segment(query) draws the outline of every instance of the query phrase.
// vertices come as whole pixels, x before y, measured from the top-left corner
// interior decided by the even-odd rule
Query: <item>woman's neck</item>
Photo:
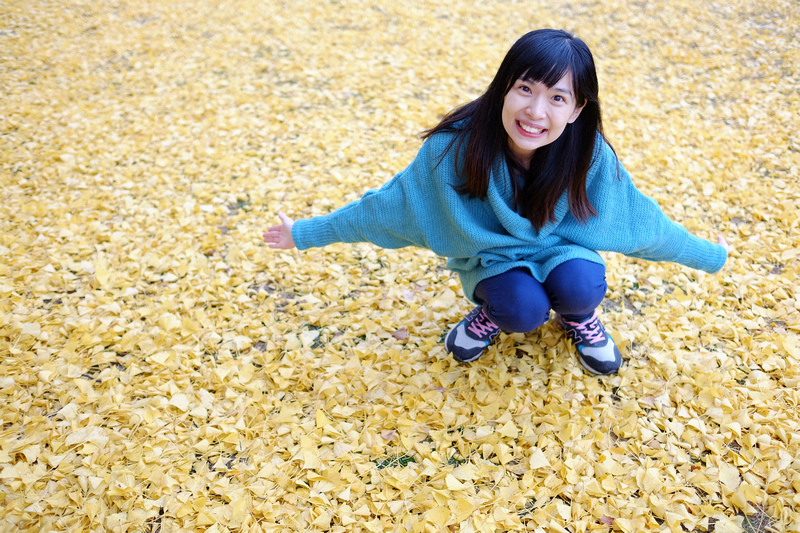
[[[513,152],[513,151],[510,147],[507,151],[508,156],[510,157],[517,166],[526,171],[529,169],[532,158],[534,153],[527,154],[527,157],[521,157]]]

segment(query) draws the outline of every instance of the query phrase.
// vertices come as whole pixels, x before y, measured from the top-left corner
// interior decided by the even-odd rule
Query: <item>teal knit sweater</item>
[[[452,187],[460,182],[454,172],[455,147],[444,154],[453,134],[438,133],[427,140],[412,163],[380,188],[368,191],[362,197],[326,215],[296,221],[291,232],[298,249],[324,246],[337,242],[370,242],[385,248],[422,247],[448,258],[447,266],[459,275],[465,295],[474,302],[473,291],[480,281],[516,267],[525,267],[542,283],[553,269],[566,261],[578,258],[605,264],[597,251],[610,251],[653,261],[671,261],[709,272],[717,272],[724,264],[728,255],[723,247],[696,237],[663,214],[656,202],[639,191],[609,146],[598,135],[593,162],[587,177],[587,194],[598,215],[582,224],[574,218],[568,208],[567,192],[563,194],[555,208],[556,219],[538,231],[513,209],[513,194],[508,166],[501,155],[493,164],[486,198],[481,200],[457,193]]]

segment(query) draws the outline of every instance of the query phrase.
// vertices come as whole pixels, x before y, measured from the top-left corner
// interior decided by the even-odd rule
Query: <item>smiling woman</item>
[[[465,295],[478,305],[445,336],[445,347],[459,363],[479,359],[501,331],[530,332],[549,321],[551,309],[577,349],[579,362],[592,374],[613,374],[621,366],[621,354],[595,312],[606,295],[605,264],[598,250],[614,251],[649,260],[673,261],[714,273],[726,262],[726,248],[695,237],[665,216],[656,203],[638,191],[603,135],[594,59],[585,43],[563,31],[545,29],[527,33],[512,46],[484,95],[450,113],[422,136],[426,141],[413,163],[380,188],[329,214],[295,222],[280,212],[281,225],[270,227],[263,238],[275,248],[307,248],[339,242],[370,242],[386,248],[422,246],[448,259],[448,267],[459,275]]]
[[[518,80],[505,96],[502,114],[503,125],[508,136],[508,147],[513,157],[526,171],[529,167],[531,160],[537,148],[548,145],[560,137],[567,125],[573,123],[579,116],[583,106],[577,106],[572,88],[572,75],[568,73],[551,88],[542,82],[523,79]]]
[[[457,140],[468,144],[464,158],[464,181],[461,191],[478,198],[486,197],[491,167],[499,153],[505,154],[512,175],[525,176],[512,181],[516,209],[538,229],[555,220],[555,207],[563,193],[567,192],[570,212],[582,222],[596,214],[586,192],[586,179],[593,157],[597,136],[610,147],[604,135],[599,99],[599,89],[594,60],[588,46],[581,40],[561,30],[543,29],[525,34],[510,48],[485,94],[450,113],[437,126],[425,133],[426,137],[438,132],[454,129],[464,132]],[[554,119],[548,130],[535,143],[515,121],[521,117],[530,126],[536,125],[527,114],[518,112],[527,103],[541,107],[531,110],[538,121]],[[543,101],[553,104],[546,113]],[[563,117],[557,110],[570,111]],[[522,146],[516,144],[524,139]]]

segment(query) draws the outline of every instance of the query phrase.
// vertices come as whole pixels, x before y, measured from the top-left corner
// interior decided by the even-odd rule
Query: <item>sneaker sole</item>
[[[589,372],[594,375],[612,375],[617,373],[621,367],[621,362],[613,371],[609,371],[605,372],[598,371],[588,365],[580,355],[578,357],[580,363],[583,368]]]

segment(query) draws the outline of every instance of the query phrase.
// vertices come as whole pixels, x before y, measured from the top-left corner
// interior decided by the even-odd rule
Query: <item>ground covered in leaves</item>
[[[680,531],[800,531],[800,481],[798,266],[800,13],[794,0],[718,2],[466,2],[89,0],[11,0],[0,5],[0,526],[3,531],[489,532]],[[722,233],[734,246],[726,267],[715,275],[607,254],[609,289],[603,317],[626,354],[620,375],[601,379],[584,374],[563,334],[550,324],[531,334],[502,335],[486,357],[470,365],[457,365],[443,352],[441,337],[470,307],[441,259],[417,249],[389,251],[365,244],[287,253],[268,250],[259,237],[281,208],[296,218],[326,213],[385,181],[410,162],[420,144],[417,134],[451,108],[481,94],[513,40],[537,26],[565,28],[585,39],[597,58],[608,135],[637,184],[673,218],[709,240]]]

